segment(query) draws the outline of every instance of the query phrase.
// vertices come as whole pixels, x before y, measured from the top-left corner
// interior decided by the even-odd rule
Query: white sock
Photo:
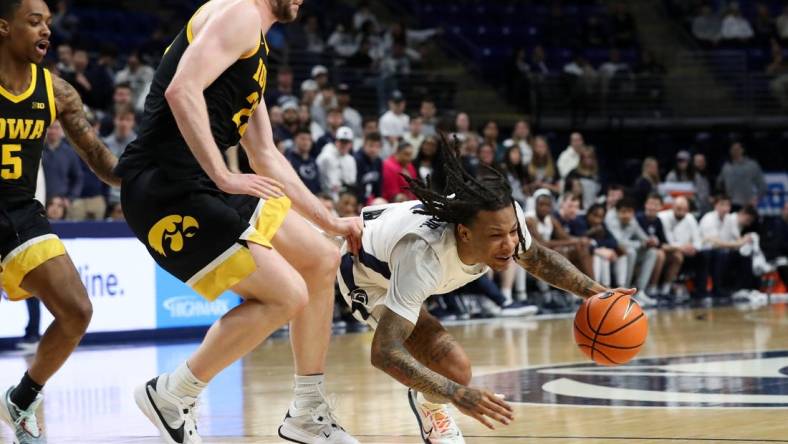
[[[169,374],[166,383],[166,389],[175,396],[180,398],[187,397],[197,398],[208,384],[197,379],[189,368],[186,361],[173,372]]]
[[[295,383],[294,390],[295,396],[294,403],[296,408],[302,408],[315,405],[323,401],[323,395],[320,393],[324,382],[324,377],[323,373],[318,375],[303,376],[297,375],[294,376]]]
[[[501,293],[502,293],[505,299],[505,303],[508,304],[512,302],[512,290],[513,289],[510,288],[506,289],[501,289]]]
[[[671,289],[670,283],[664,283],[661,287],[661,294],[669,294]]]
[[[655,295],[657,294],[657,290],[656,286],[649,286],[647,289],[646,293],[649,295]]]

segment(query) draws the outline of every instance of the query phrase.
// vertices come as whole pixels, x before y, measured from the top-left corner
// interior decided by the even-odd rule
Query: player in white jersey
[[[362,213],[364,228],[361,248],[357,256],[344,252],[338,276],[341,290],[354,315],[376,329],[372,345],[371,363],[408,387],[409,402],[418,420],[424,442],[430,444],[452,444],[465,443],[462,434],[448,411],[448,403],[452,403],[462,412],[493,428],[493,421],[507,425],[513,418],[512,409],[507,403],[489,391],[470,387],[471,365],[465,352],[436,319],[421,306],[430,295],[447,293],[477,279],[490,269],[504,270],[513,258],[531,274],[555,286],[584,297],[609,290],[580,272],[566,258],[532,240],[524,222],[523,210],[512,199],[507,179],[493,170],[483,179],[476,179],[463,170],[456,149],[449,148],[444,140],[440,149],[445,160],[446,188],[441,194],[416,180],[408,179],[411,190],[420,200],[365,208]],[[616,289],[633,295],[634,290]]]

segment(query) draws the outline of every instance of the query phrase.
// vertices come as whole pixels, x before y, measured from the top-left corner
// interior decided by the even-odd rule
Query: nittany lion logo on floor
[[[713,354],[635,360],[626,365],[618,367],[602,367],[591,363],[531,368],[476,377],[475,383],[506,395],[508,401],[535,404],[551,404],[641,407],[788,408],[788,350],[755,353]]]
[[[150,229],[147,239],[151,248],[163,256],[167,256],[166,250],[176,253],[182,250],[184,245],[184,238],[189,238],[194,237],[199,227],[197,220],[190,216],[170,215],[161,219]]]

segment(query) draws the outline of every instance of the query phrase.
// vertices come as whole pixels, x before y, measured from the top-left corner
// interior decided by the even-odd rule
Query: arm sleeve
[[[441,264],[435,252],[425,240],[417,237],[406,237],[399,241],[392,251],[391,258],[392,271],[388,291],[384,301],[386,307],[416,325],[423,302],[435,292],[440,282],[441,276]]]

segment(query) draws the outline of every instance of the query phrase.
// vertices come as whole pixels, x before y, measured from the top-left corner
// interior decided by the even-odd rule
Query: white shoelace
[[[44,399],[39,397],[25,410],[18,409],[18,417],[15,421],[15,424],[24,428],[27,432],[36,437],[40,436],[41,431],[37,423],[36,410],[43,400]]]
[[[309,410],[314,421],[318,423],[323,424],[330,427],[335,426],[340,429],[338,417],[336,416],[335,411],[337,404],[336,399],[334,395],[328,396],[323,391],[319,385],[317,389],[321,399],[320,405]]]
[[[197,421],[200,404],[199,399],[190,397],[185,397],[181,399],[179,407],[179,413],[180,417],[184,422],[184,429],[187,434],[192,429],[196,434],[197,430]]]

